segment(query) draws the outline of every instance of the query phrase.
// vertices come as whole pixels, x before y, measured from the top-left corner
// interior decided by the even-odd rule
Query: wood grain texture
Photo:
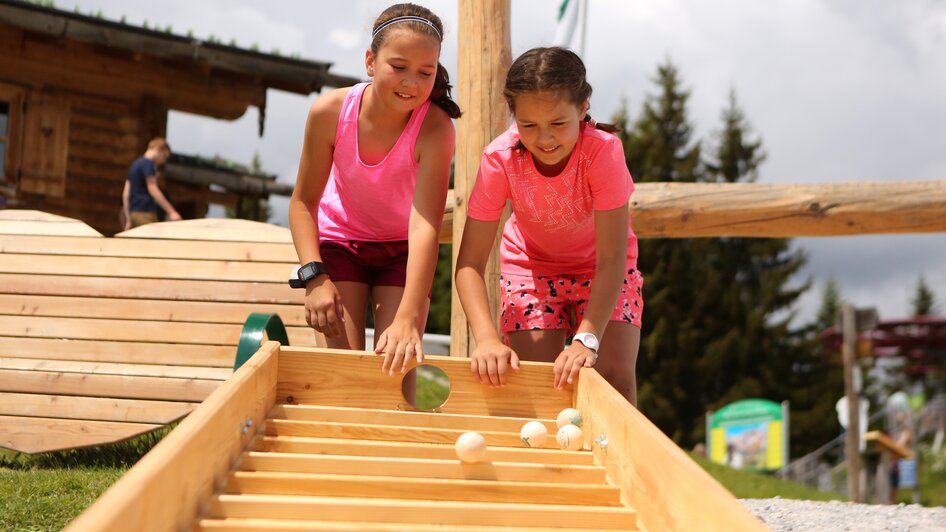
[[[128,423],[104,421],[12,416],[0,415],[0,447],[30,454],[34,453],[55,451],[119,441],[158,429],[162,425],[142,423]]]

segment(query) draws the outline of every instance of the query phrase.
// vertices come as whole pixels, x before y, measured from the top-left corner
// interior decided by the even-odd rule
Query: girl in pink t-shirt
[[[622,142],[610,132],[614,127],[594,122],[587,114],[592,89],[585,79],[584,65],[577,55],[564,48],[536,48],[520,56],[510,67],[503,92],[516,123],[486,147],[468,206],[468,216],[457,258],[456,287],[477,343],[470,366],[481,382],[497,386],[505,385],[507,369],[518,370],[519,357],[555,363],[555,388],[574,382],[581,367],[595,367],[622,394],[636,405],[635,367],[640,338],[643,280],[637,269],[637,240],[630,226],[628,204],[634,185],[626,165]],[[483,275],[499,221],[508,199],[513,211],[503,230],[500,252],[502,301],[501,330],[508,343],[504,343],[492,323]],[[574,340],[565,348],[568,336]]]
[[[305,313],[308,324],[325,335],[329,347],[364,350],[367,303],[370,296],[377,332],[375,351],[385,355],[381,370],[392,375],[399,367],[402,372],[411,358],[423,360],[422,337],[429,306],[429,295],[438,255],[438,243],[454,146],[454,129],[451,119],[461,116],[458,106],[450,99],[448,74],[439,62],[443,32],[441,20],[425,8],[411,4],[397,4],[385,10],[374,23],[370,48],[366,52],[365,67],[372,82],[336,90],[319,98],[310,108],[296,185],[290,202],[289,219],[294,244],[302,267],[295,283],[306,288]]]

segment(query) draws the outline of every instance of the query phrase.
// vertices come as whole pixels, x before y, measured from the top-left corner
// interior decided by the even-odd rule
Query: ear
[[[371,48],[367,48],[365,54],[365,63],[367,75],[370,77],[374,77],[375,60]]]
[[[587,114],[590,109],[590,104],[589,100],[586,100],[581,104],[580,109],[580,114],[583,119]]]

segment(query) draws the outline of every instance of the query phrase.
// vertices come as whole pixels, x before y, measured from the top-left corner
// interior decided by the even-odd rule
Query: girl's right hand
[[[471,371],[479,380],[481,384],[489,384],[494,387],[506,385],[508,368],[519,371],[519,357],[512,349],[497,339],[477,345],[471,356]]]
[[[306,288],[305,305],[305,312],[306,322],[314,329],[327,337],[334,338],[340,336],[341,329],[344,318],[341,298],[336,287],[327,276],[321,276],[309,281]]]

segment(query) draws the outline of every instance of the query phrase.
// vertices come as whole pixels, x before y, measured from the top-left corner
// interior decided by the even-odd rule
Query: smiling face
[[[547,91],[525,92],[514,97],[515,117],[522,143],[532,155],[537,170],[545,176],[554,176],[560,174],[567,164],[570,156],[577,143],[581,122],[588,109],[587,101],[578,106],[559,92]]]
[[[408,29],[391,30],[376,54],[369,49],[366,53],[366,68],[369,76],[373,78],[374,90],[384,104],[398,111],[409,112],[416,108],[429,98],[435,82],[440,52],[440,44],[438,40],[430,36]]]

